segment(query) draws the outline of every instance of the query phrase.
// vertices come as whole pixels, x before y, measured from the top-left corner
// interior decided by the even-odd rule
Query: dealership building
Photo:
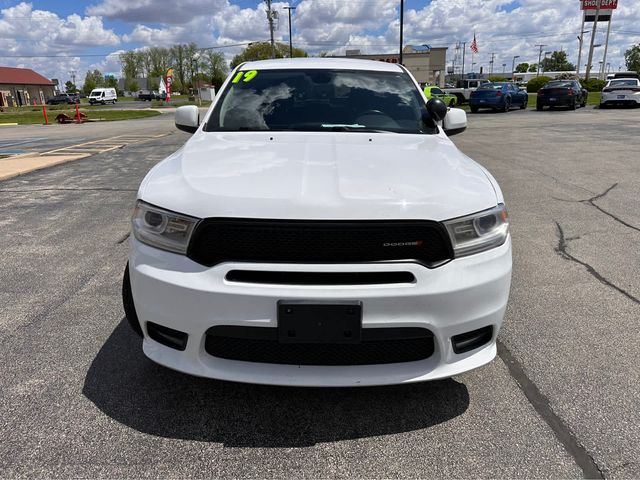
[[[402,63],[412,74],[421,85],[436,85],[444,88],[446,70],[446,55],[447,47],[431,47],[427,45],[408,45],[403,48],[403,58]],[[359,50],[347,50],[346,56],[350,58],[357,58],[375,60],[391,63],[399,63],[399,53],[387,54],[361,54]]]
[[[15,107],[25,105],[30,105],[34,103],[41,104],[45,103],[48,98],[54,96],[55,92],[55,84],[50,80],[30,69],[9,67],[4,67],[0,66],[0,107],[7,106]]]

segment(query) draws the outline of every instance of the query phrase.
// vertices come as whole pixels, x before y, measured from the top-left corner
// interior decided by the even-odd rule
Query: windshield
[[[93,90],[92,92],[91,90],[90,96],[95,97],[97,97],[101,95],[102,91],[100,90]]]
[[[225,90],[207,122],[204,131],[257,131],[261,130],[280,131],[384,131],[400,133],[427,133],[422,123],[422,113],[426,111],[423,98],[413,82],[406,73],[338,70],[302,69],[289,70],[239,71]]]

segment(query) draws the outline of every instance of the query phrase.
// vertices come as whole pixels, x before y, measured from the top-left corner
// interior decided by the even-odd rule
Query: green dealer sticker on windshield
[[[246,83],[250,82],[253,78],[255,78],[258,73],[258,71],[254,70],[249,70],[251,71],[241,72],[243,71],[238,72],[234,78],[233,77],[232,83],[237,83],[241,80]]]

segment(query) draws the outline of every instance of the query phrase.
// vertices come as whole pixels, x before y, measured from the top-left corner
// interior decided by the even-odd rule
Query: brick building
[[[34,101],[38,104],[45,103],[48,98],[54,96],[55,92],[55,86],[53,82],[32,70],[23,68],[5,67],[0,66],[0,107],[5,106],[13,106],[32,105]]]

